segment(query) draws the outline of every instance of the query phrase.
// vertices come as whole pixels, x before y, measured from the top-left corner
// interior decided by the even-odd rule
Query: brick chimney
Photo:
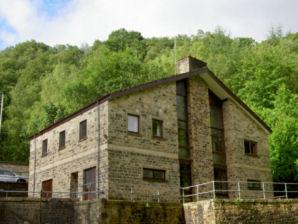
[[[194,71],[198,70],[198,69],[206,66],[208,64],[195,58],[191,56],[186,56],[188,57],[183,58],[179,60],[178,59],[177,66],[177,74],[185,73]]]

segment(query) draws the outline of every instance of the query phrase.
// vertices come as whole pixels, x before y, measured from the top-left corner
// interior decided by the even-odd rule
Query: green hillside
[[[68,45],[60,45],[53,47],[34,41],[28,41],[6,49],[0,52],[0,91],[5,92],[5,97],[2,132],[0,136],[0,160],[13,161],[28,161],[29,151],[29,144],[28,137],[83,106],[110,92],[174,74],[174,39],[166,37],[158,38],[145,38],[138,32],[121,29],[111,33],[107,41],[95,41],[93,45],[89,47],[80,48]],[[291,182],[298,181],[298,52],[298,33],[290,33],[283,35],[280,29],[272,30],[265,41],[259,43],[250,38],[232,38],[219,28],[213,32],[204,32],[200,30],[193,36],[180,35],[176,37],[177,49],[177,60],[189,54],[208,63],[208,67],[238,96],[257,114],[270,126],[273,131],[269,138],[273,176],[275,181],[284,181]]]

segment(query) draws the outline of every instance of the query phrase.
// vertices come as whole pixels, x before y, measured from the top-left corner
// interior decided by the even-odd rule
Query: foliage
[[[164,37],[144,38],[140,32],[119,29],[111,33],[106,41],[95,41],[93,45],[89,47],[80,48],[68,45],[60,45],[53,47],[33,41],[28,41],[6,49],[0,52],[0,90],[5,92],[5,96],[2,133],[0,135],[0,160],[23,161],[28,161],[29,145],[27,137],[35,133],[94,100],[111,92],[130,87],[145,82],[175,74],[175,65],[174,38]],[[298,87],[297,83],[298,71],[298,33],[289,33],[284,35],[281,28],[271,30],[266,40],[260,43],[248,37],[233,38],[220,27],[213,32],[205,32],[199,29],[196,34],[191,36],[181,35],[176,36],[176,59],[180,59],[189,54],[206,62],[211,70],[227,85],[271,127],[273,131],[269,138],[270,151],[273,177],[275,181],[298,181],[298,95]]]

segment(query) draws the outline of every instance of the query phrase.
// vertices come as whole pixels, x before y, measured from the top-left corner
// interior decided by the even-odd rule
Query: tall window
[[[228,195],[227,188],[228,190],[227,179],[226,156],[224,144],[224,138],[223,117],[222,102],[213,92],[209,90],[210,119],[211,133],[212,146],[214,171],[214,175],[215,185],[216,191],[217,189],[216,195],[221,195],[226,196]]]
[[[152,131],[153,137],[162,138],[163,136],[163,122],[159,120],[153,119],[152,122]]]
[[[65,131],[63,131],[59,133],[59,149],[61,149],[65,148]]]
[[[129,114],[127,120],[127,128],[128,132],[133,133],[139,134],[139,117],[140,116],[136,115]]]
[[[186,82],[184,81],[179,81],[181,82],[177,82],[177,96],[176,94],[177,102],[177,106],[178,126],[178,132],[179,152],[179,158],[184,159],[188,159],[189,157],[189,147],[188,140],[187,119],[187,99],[186,94],[187,96],[186,86]]]
[[[210,114],[211,137],[212,142],[213,160],[214,164],[226,165],[225,157],[224,138],[223,120],[222,107],[222,103],[221,101],[213,92],[209,91]]]
[[[256,150],[257,144],[258,143],[254,142],[245,140],[244,142],[245,154],[254,155],[258,154],[257,153],[257,148]]]
[[[191,168],[190,151],[188,135],[188,125],[187,102],[187,84],[186,80],[181,80],[176,83],[176,101],[177,105],[178,133],[178,137],[179,153],[178,157],[179,157],[180,180],[180,186],[183,187],[190,186],[191,184]]]
[[[79,135],[80,140],[86,139],[87,137],[87,120],[83,120],[85,121],[80,122]]]
[[[44,141],[43,139],[42,146],[42,156],[46,156],[48,152],[48,141],[46,138]]]

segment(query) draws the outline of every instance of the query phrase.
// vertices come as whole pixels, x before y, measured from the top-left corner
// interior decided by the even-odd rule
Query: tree
[[[132,50],[136,52],[137,56],[143,59],[146,55],[147,51],[146,43],[141,33],[134,31],[127,31],[123,28],[118,30],[114,31],[109,35],[108,39],[105,43],[108,48],[112,51],[117,52],[126,50],[126,48],[130,48]]]

